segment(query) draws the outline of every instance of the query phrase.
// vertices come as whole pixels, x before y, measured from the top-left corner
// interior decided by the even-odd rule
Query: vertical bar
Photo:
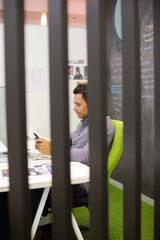
[[[52,205],[54,210],[53,219],[53,235],[54,239],[71,239],[71,199],[69,159],[69,127],[68,100],[68,66],[67,43],[67,1],[61,0],[49,0],[49,35],[50,69],[50,89],[51,111],[51,130],[52,144],[53,182],[52,201]]]
[[[107,209],[108,205],[107,196],[107,166],[106,131],[106,73],[106,51],[105,44],[106,22],[106,4],[105,6],[106,1],[102,0],[88,0],[87,5],[87,13],[88,47],[88,65],[89,83],[88,94],[89,104],[88,102],[89,110],[89,130],[90,152],[90,207],[91,239],[100,240],[108,239],[108,213]]]
[[[11,231],[11,239],[30,239],[29,204],[28,176],[27,165],[26,142],[26,127],[25,104],[25,86],[24,63],[24,15],[23,0],[12,0],[14,1],[5,0],[4,3],[5,34],[5,48],[6,70],[6,87],[7,109],[7,122],[8,138],[9,160],[10,183],[9,202],[10,229]]]
[[[140,99],[140,88],[141,84],[140,79],[140,67],[139,28],[138,3],[138,0],[122,0],[122,22],[123,44],[123,70],[124,100],[123,98],[124,106],[124,150],[124,240],[136,240],[140,239],[140,202],[141,180],[140,173],[141,175],[141,144],[140,133],[141,127],[140,106],[141,104]]]
[[[154,191],[155,207],[154,218],[155,222],[154,231],[154,239],[156,240],[160,239],[160,153],[159,149],[160,143],[160,114],[159,110],[160,102],[160,81],[159,83],[160,75],[159,63],[160,59],[160,48],[159,44],[160,40],[160,25],[159,27],[160,18],[159,14],[160,8],[160,2],[156,0],[154,0],[153,3],[154,33],[154,50],[155,64],[154,62],[155,70],[155,186]]]

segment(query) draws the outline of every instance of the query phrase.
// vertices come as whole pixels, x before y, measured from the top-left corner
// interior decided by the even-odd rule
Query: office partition
[[[24,57],[24,14],[23,1],[15,0],[11,2],[9,1],[4,1],[4,9],[5,31],[5,64],[6,76],[7,120],[8,144],[8,154],[9,162],[10,180],[9,203],[10,235],[12,239],[30,239],[30,229],[31,225],[30,212],[28,182],[27,160],[26,145],[26,126],[25,103],[25,90]]]
[[[141,239],[141,210],[140,197],[142,186],[142,138],[142,122],[141,99],[154,99],[153,95],[142,94],[142,73],[146,71],[149,78],[154,76],[147,73],[152,69],[141,67],[148,61],[140,61],[142,56],[140,41],[140,18],[139,5],[142,1],[134,0],[124,0],[120,1],[122,12],[122,35],[118,32],[118,38],[121,42],[118,46],[119,54],[122,46],[122,56],[118,59],[115,54],[110,68],[107,60],[109,45],[115,46],[113,41],[108,42],[107,34],[113,26],[108,23],[112,6],[112,0],[90,0],[86,1],[87,11],[88,76],[89,137],[90,147],[90,210],[90,240],[109,239],[108,206],[107,163],[106,134],[105,116],[110,113],[107,93],[119,94],[112,99],[116,110],[114,115],[124,121],[123,179],[124,189],[124,220],[124,240]],[[23,0],[4,0],[5,40],[5,54],[7,109],[7,122],[10,178],[9,207],[10,231],[11,239],[31,239],[30,232],[31,227],[27,164],[26,141],[26,121],[25,98],[24,45],[24,11]],[[51,194],[53,214],[52,239],[63,239],[68,240],[72,238],[71,219],[71,213],[72,204],[70,183],[69,154],[69,117],[68,84],[67,13],[67,1],[57,0],[49,0],[49,37],[50,101],[51,125],[53,186]],[[151,85],[145,85],[145,89],[154,88],[153,81],[155,85],[155,146],[153,160],[155,185],[153,190],[155,201],[155,232],[154,239],[160,239],[160,197],[159,190],[160,186],[159,143],[159,124],[160,120],[159,109],[160,102],[159,95],[159,42],[160,38],[159,23],[159,5],[158,0],[150,1],[153,6],[154,32],[154,68],[155,75]],[[148,23],[146,35],[150,33],[153,38],[153,25]],[[114,83],[110,85],[108,75],[112,80],[118,76],[119,84]],[[119,75],[108,73],[112,68],[113,72],[120,71]],[[114,67],[117,63],[117,67],[122,64],[123,68]],[[149,42],[153,39],[144,39]]]
[[[124,155],[123,153],[124,161],[124,227],[124,239],[140,239],[140,204],[141,182],[141,137],[141,114],[140,110],[141,102],[140,94],[141,90],[140,73],[140,55],[139,51],[140,47],[139,38],[139,20],[138,1],[127,1],[123,0],[122,3],[122,28],[123,50],[123,90],[124,88],[123,97],[123,107],[124,129]]]
[[[68,70],[67,37],[67,1],[55,1],[49,0],[49,41],[50,63],[50,89],[51,111],[51,128],[52,150],[52,160],[53,158],[52,166],[54,174],[53,173],[53,178],[52,201],[52,205],[54,210],[53,219],[53,239],[71,239],[71,194],[70,183],[69,160],[69,125],[68,102]]]
[[[156,1],[153,1],[153,6],[154,26],[154,54],[155,66],[154,64],[155,70],[155,146],[154,165],[155,174],[154,191],[155,206],[154,217],[155,226],[154,231],[154,239],[157,240],[160,238],[160,233],[159,229],[160,225],[160,195],[159,191],[160,185],[160,173],[159,175],[160,170],[160,166],[159,162],[160,156],[159,145],[160,141],[160,137],[159,133],[160,129],[160,115],[159,111],[160,97],[159,90],[160,92],[160,82],[159,84],[160,71],[158,66],[159,62],[160,55],[159,54],[159,42],[160,38],[159,15],[160,5],[159,1],[154,0]]]
[[[105,46],[106,14],[106,1],[100,0],[101,1],[96,0],[94,1],[90,0],[92,1],[87,1],[87,25],[88,47],[88,91],[89,121],[89,124],[90,160],[90,214],[91,234],[90,232],[91,239],[108,239],[108,216],[107,207],[108,203],[107,198],[107,160],[106,137],[105,131],[106,125],[106,119],[105,121],[106,112],[106,58],[105,54],[106,50]]]

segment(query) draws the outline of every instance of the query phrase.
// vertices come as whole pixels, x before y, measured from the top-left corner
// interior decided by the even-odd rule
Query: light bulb
[[[43,10],[41,17],[41,24],[42,26],[46,26],[47,24],[47,16],[45,11]]]

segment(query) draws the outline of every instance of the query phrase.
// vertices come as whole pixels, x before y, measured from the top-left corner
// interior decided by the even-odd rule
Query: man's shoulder
[[[107,115],[106,118],[107,121],[111,121],[111,119],[109,115]]]

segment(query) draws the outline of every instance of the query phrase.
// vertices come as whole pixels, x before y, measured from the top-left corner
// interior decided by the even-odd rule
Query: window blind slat
[[[88,80],[89,84],[88,89],[89,123],[90,163],[90,217],[91,231],[90,235],[92,240],[103,239],[108,239],[108,214],[107,209],[108,205],[107,196],[107,169],[106,134],[106,79],[106,52],[105,43],[106,21],[106,1],[100,0],[88,0],[87,3],[87,27],[88,49]]]
[[[27,165],[26,142],[26,127],[25,104],[25,85],[24,62],[24,14],[23,1],[19,0],[12,0],[14,1],[5,0],[4,3],[5,36],[5,47],[6,87],[7,109],[7,123],[8,137],[9,165],[10,181],[9,204],[10,230],[11,235],[11,239],[30,239],[30,224],[29,217],[30,213],[29,202],[28,177]]]
[[[138,1],[130,0],[122,0],[122,27],[123,61],[123,87],[124,91],[123,102],[124,135],[124,148],[123,152],[124,162],[124,239],[133,240],[140,239],[140,203],[141,181],[141,153],[140,124],[141,126],[140,109],[141,101],[140,94],[141,85],[140,78],[140,60],[139,49],[140,51],[139,42],[139,24],[138,5]]]
[[[154,0],[153,3],[154,33],[154,50],[155,78],[155,162],[154,160],[155,165],[154,170],[155,168],[155,177],[154,198],[155,202],[154,215],[154,224],[155,222],[154,230],[155,240],[156,240],[160,239],[160,233],[159,229],[160,223],[160,196],[159,192],[160,186],[160,153],[159,149],[160,143],[160,114],[159,110],[160,102],[160,93],[159,95],[160,89],[160,81],[159,83],[160,75],[159,63],[160,59],[160,49],[159,45],[160,39],[160,29],[159,24],[160,18],[159,14],[160,6],[160,2],[156,0]]]
[[[69,163],[69,125],[68,102],[68,66],[67,43],[67,1],[61,0],[49,0],[49,36],[50,80],[50,92],[51,114],[51,129],[52,147],[53,181],[52,197],[53,219],[53,239],[71,239],[71,197]]]

